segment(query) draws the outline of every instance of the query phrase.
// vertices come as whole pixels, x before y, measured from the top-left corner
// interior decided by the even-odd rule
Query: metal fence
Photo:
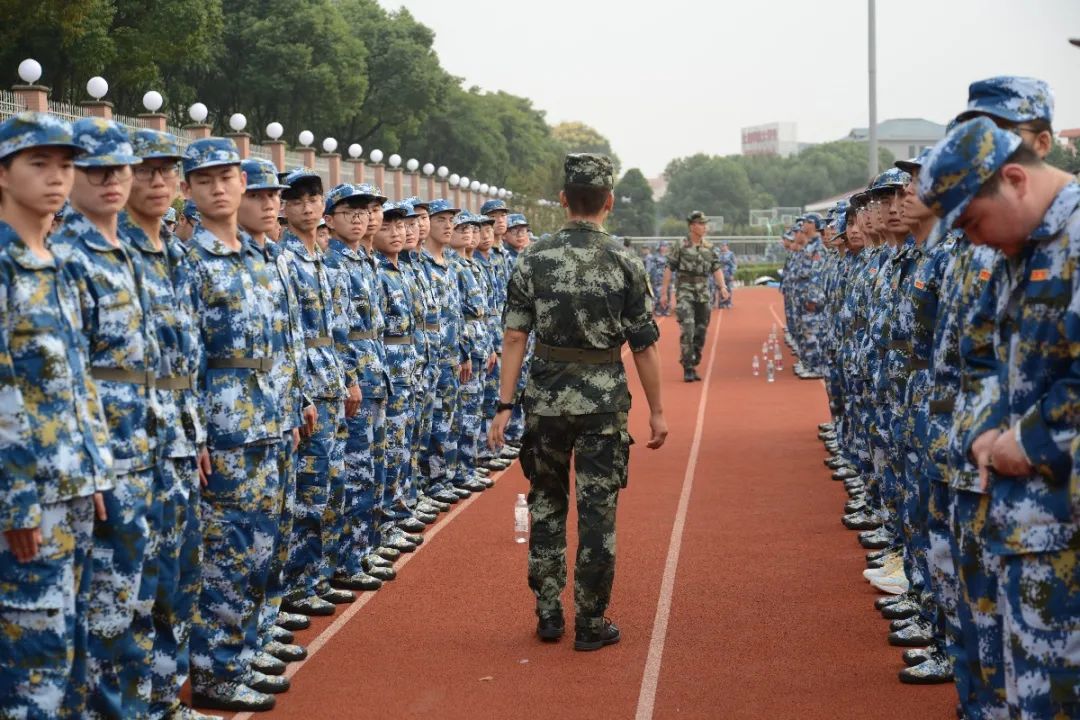
[[[726,243],[734,253],[738,261],[742,263],[758,263],[779,261],[783,254],[782,242],[780,236],[707,236],[706,240],[717,247]],[[685,236],[653,236],[649,237],[631,237],[627,238],[635,248],[642,249],[653,246],[660,242],[671,244],[681,242]]]

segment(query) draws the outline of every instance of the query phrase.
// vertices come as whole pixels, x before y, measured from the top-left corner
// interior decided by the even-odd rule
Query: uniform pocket
[[[1017,599],[1024,623],[1037,630],[1054,632],[1059,631],[1080,632],[1080,550],[1062,550],[1053,552],[1025,554],[1017,558],[1018,567],[1011,567],[1008,580],[1010,594]]]

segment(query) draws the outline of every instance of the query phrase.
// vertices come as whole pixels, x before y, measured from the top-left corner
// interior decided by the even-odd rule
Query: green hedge
[[[782,268],[782,264],[778,263],[764,263],[758,264],[740,265],[736,271],[736,280],[743,282],[745,284],[750,284],[757,278],[763,275],[769,275],[775,278],[779,279],[778,270]]]

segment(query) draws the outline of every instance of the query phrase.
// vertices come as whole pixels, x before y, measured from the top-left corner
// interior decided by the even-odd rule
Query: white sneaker
[[[908,591],[910,586],[909,582],[902,572],[898,574],[879,578],[874,578],[870,580],[870,584],[877,589],[890,594],[899,595]]]

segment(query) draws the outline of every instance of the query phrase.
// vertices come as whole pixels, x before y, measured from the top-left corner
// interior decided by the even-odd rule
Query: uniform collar
[[[602,226],[592,222],[579,220],[573,220],[567,222],[562,229],[565,230],[586,230],[601,233],[607,236],[607,232]]]
[[[152,254],[163,254],[169,247],[170,233],[162,227],[159,230],[159,237],[162,243],[162,249],[158,250],[153,246],[144,230],[139,226],[127,212],[123,211],[119,216],[118,225],[119,233],[122,239],[126,240],[142,252]]]
[[[1030,235],[1031,240],[1044,240],[1058,235],[1063,231],[1068,221],[1080,203],[1080,183],[1074,180],[1064,186],[1058,193],[1044,215],[1040,224]]]
[[[364,251],[362,242],[359,246],[359,252],[354,250],[349,246],[337,238],[332,236],[327,247],[336,251],[349,258],[360,260],[364,259],[363,255]]]
[[[376,260],[379,266],[397,271],[400,267],[400,256],[399,259],[399,263],[396,267],[394,264],[389,258],[379,251],[375,250],[374,252]]]
[[[303,241],[290,231],[286,231],[283,235],[281,241],[282,246],[308,262],[314,262],[322,258],[322,252],[316,243],[315,253],[309,252]]]
[[[241,229],[238,233],[238,238],[241,243],[241,250],[234,250],[227,247],[211,232],[203,227],[201,223],[196,225],[190,243],[197,245],[212,254],[222,256],[238,254],[246,248],[252,250],[253,241],[250,240],[250,236]]]
[[[53,269],[57,267],[57,260],[55,254],[51,260],[40,258],[33,253],[11,226],[0,220],[0,247],[21,267],[27,270]],[[46,238],[45,247],[51,249],[52,243],[51,238]]]
[[[72,209],[64,218],[64,225],[60,232],[69,232],[81,240],[86,247],[97,252],[115,252],[122,249],[112,245],[86,216],[76,210]]]

